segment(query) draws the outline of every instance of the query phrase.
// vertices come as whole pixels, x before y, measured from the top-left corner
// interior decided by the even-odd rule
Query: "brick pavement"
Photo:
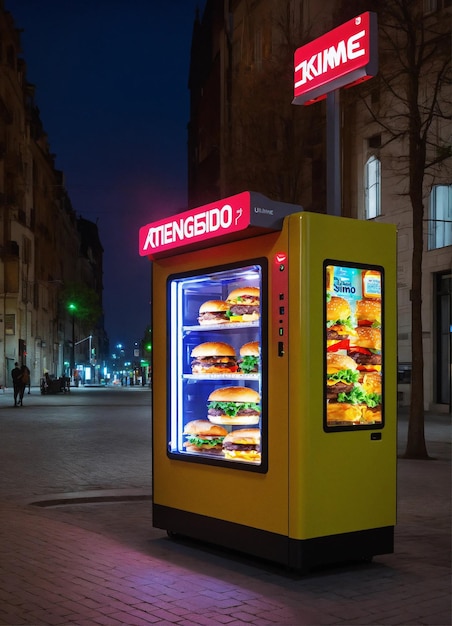
[[[435,461],[398,461],[398,519],[394,554],[376,557],[371,564],[341,566],[318,571],[302,577],[269,564],[187,542],[174,542],[152,526],[149,501],[146,446],[140,449],[126,478],[134,484],[113,491],[109,470],[115,478],[120,475],[114,458],[108,459],[107,451],[99,451],[102,462],[91,485],[86,468],[94,460],[86,455],[74,470],[72,451],[89,437],[95,455],[105,412],[100,399],[92,429],[87,421],[84,400],[89,390],[72,396],[70,408],[61,406],[66,398],[48,399],[43,413],[39,397],[28,397],[29,410],[13,418],[27,455],[8,454],[8,467],[1,471],[8,479],[0,485],[0,625],[120,625],[175,624],[183,626],[206,625],[288,625],[359,624],[369,626],[388,624],[450,626],[450,433],[447,416],[431,416],[426,430],[429,450]],[[127,407],[132,401],[140,404],[135,412],[127,409],[126,418],[130,428],[140,433],[146,409],[146,390],[121,390],[110,405]],[[36,453],[36,445],[45,446],[32,425],[42,418],[42,426],[70,440],[65,455],[54,459]],[[57,507],[38,507],[29,503],[48,498],[60,501],[59,486],[64,486],[68,500],[81,494],[113,496],[110,502],[84,504],[70,503]],[[12,442],[11,413],[7,399],[0,397],[0,419],[7,437],[0,440],[0,456]],[[53,466],[58,468],[54,489],[48,489]],[[121,428],[122,420],[114,414],[109,428]],[[136,442],[124,436],[124,445],[132,450]],[[406,425],[401,418],[401,448]],[[56,446],[58,435],[54,433],[52,446]],[[17,493],[12,487],[17,474]],[[144,499],[125,499],[130,494]],[[77,481],[77,467],[83,476]],[[72,492],[65,488],[73,481]]]

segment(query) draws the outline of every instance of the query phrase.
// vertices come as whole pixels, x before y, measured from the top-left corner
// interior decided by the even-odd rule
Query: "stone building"
[[[406,97],[407,71],[401,60],[407,49],[408,20],[397,23],[397,17],[379,14],[395,3],[363,2],[359,0],[330,0],[320,3],[310,0],[207,0],[203,13],[194,23],[189,77],[190,115],[188,130],[188,195],[191,208],[246,190],[258,191],[273,199],[299,204],[309,211],[326,212],[327,192],[326,101],[307,106],[293,106],[293,60],[295,49],[365,11],[377,11],[380,70],[376,77],[358,86],[340,91],[342,189],[341,210],[343,216],[395,223],[398,228],[398,330],[399,404],[410,403],[412,262],[414,222],[410,194],[409,124],[413,119]],[[426,146],[428,168],[423,171],[422,202],[425,214],[421,222],[423,245],[422,268],[422,313],[425,407],[450,411],[452,402],[451,361],[452,299],[452,145],[450,64],[451,4],[448,0],[421,0],[411,4],[423,39],[414,48],[414,55],[425,54],[419,75],[417,102],[421,120],[419,133]]]
[[[20,33],[14,23],[14,19],[0,1],[0,356],[0,386],[11,386],[10,372],[16,361],[26,364],[31,369],[32,385],[38,385],[45,370],[56,377],[68,372],[73,337],[77,342],[86,331],[75,317],[73,333],[72,319],[61,298],[65,285],[72,283],[80,283],[96,291],[102,303],[102,250],[96,225],[77,217],[66,191],[63,173],[55,168],[55,163],[34,97],[34,86],[27,82],[25,61],[21,55]],[[106,338],[102,319],[96,332],[92,329],[97,360],[101,359],[106,347]],[[81,364],[90,363],[90,356],[83,346],[74,352]]]

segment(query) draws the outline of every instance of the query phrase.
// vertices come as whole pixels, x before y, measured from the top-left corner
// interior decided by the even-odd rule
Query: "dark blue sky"
[[[104,248],[104,299],[105,323],[112,349],[119,341],[130,347],[141,338],[149,321],[150,267],[148,260],[138,256],[138,227],[166,215],[187,209],[186,166],[187,125],[189,116],[188,70],[192,30],[197,6],[202,11],[206,0],[8,0],[4,0],[5,8],[12,13],[17,28],[22,29],[23,55],[27,65],[27,80],[36,86],[36,100],[52,151],[56,156],[56,167],[65,173],[67,189],[76,213],[98,223],[100,237]]]

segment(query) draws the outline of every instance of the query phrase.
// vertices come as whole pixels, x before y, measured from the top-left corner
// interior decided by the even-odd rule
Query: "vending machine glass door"
[[[266,349],[267,336],[266,327],[267,259],[258,259],[235,265],[213,267],[197,272],[173,275],[168,278],[167,288],[169,324],[168,353],[168,379],[170,387],[168,397],[168,454],[170,458],[191,462],[213,464],[254,471],[266,471]]]

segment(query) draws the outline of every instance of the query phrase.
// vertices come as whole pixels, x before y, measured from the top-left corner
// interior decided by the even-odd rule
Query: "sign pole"
[[[340,95],[340,89],[335,89],[327,94],[326,98],[327,100],[327,214],[337,216],[341,216],[342,200],[341,177],[342,164],[341,145]]]
[[[378,70],[377,29],[377,17],[375,13],[366,12],[324,34],[320,37],[298,48],[294,55],[294,94],[293,105],[309,105],[327,98],[327,215],[342,216],[342,166],[340,89],[358,84],[375,76]]]

